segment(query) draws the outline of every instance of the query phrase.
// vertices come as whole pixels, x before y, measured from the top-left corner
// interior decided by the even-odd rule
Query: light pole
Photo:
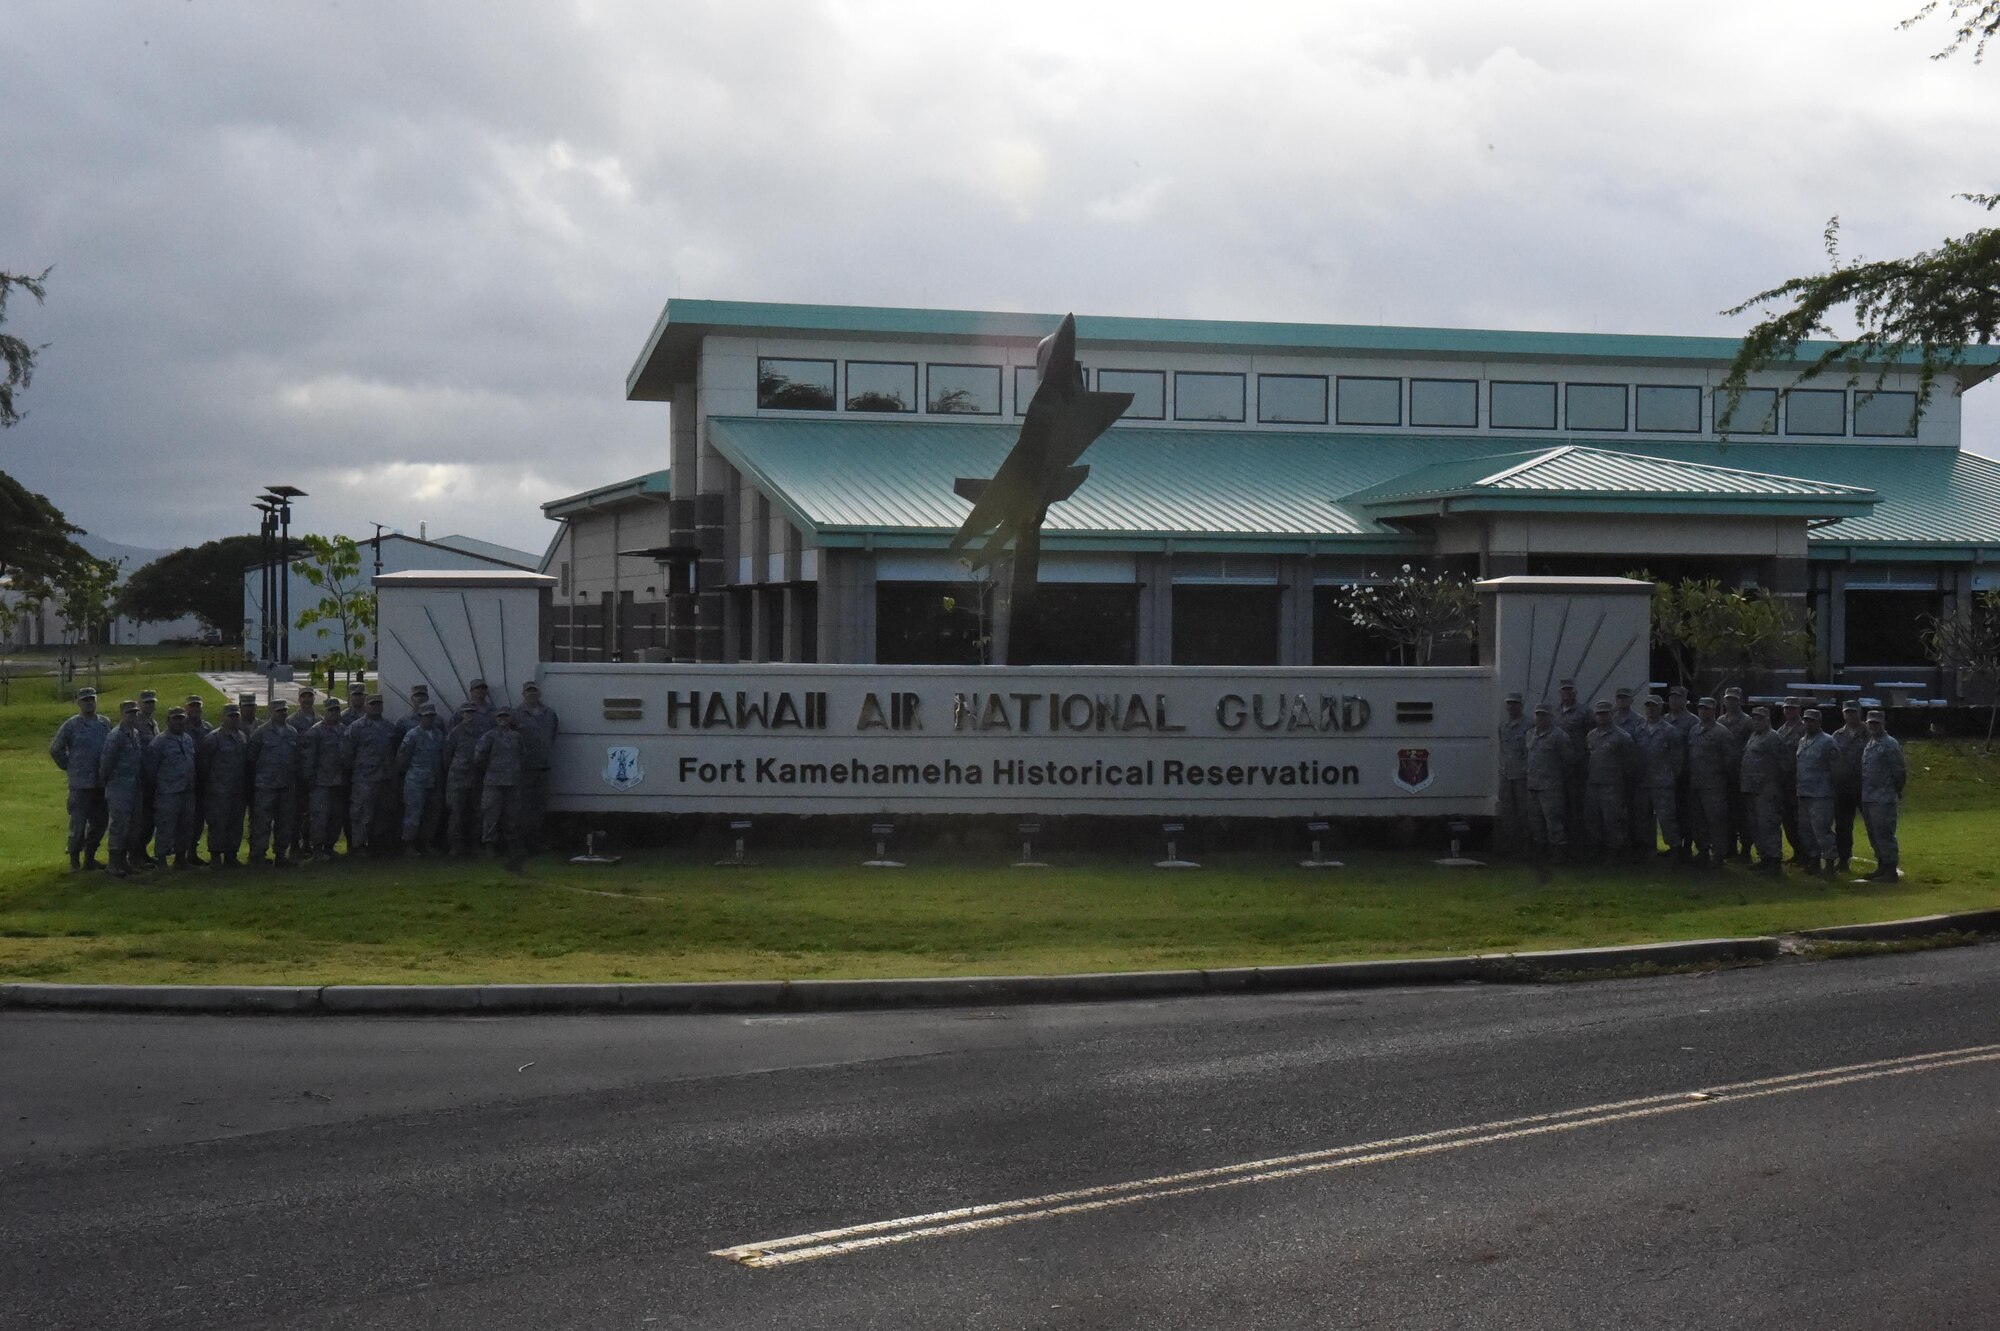
[[[281,659],[287,663],[291,661],[289,634],[291,623],[289,604],[290,570],[289,524],[291,499],[306,497],[306,491],[286,484],[267,486],[267,498],[276,503],[279,528],[279,547],[281,588],[279,592]]]
[[[267,497],[260,496],[252,502],[260,513],[260,558],[259,659],[268,664],[272,659],[272,594],[274,586],[272,565],[272,542],[275,530],[276,505]]]

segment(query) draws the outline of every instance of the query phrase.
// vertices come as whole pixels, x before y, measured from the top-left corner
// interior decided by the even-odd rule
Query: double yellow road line
[[[718,1249],[710,1254],[756,1268],[774,1268],[903,1244],[1188,1195],[1430,1155],[1744,1101],[2000,1060],[2000,1043],[1827,1068],[1384,1139],[1239,1163],[873,1222]]]

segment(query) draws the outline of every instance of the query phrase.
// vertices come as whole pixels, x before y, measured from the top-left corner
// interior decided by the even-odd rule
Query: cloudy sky
[[[0,270],[52,272],[46,306],[15,298],[8,331],[47,345],[20,425],[0,436],[0,463],[96,534],[134,544],[171,547],[255,528],[249,495],[270,482],[302,486],[301,524],[363,535],[377,522],[542,548],[541,501],[665,465],[666,407],[622,400],[625,373],[668,296],[1287,320],[1701,334],[1742,330],[1718,310],[1820,262],[1820,229],[1838,212],[1851,250],[1875,257],[1910,251],[1988,220],[1951,195],[2000,187],[2000,60],[1932,62],[1946,27],[1896,28],[1918,0],[1680,0],[1672,5],[1472,0],[1201,3],[673,0],[415,3],[410,0],[12,0],[0,36]],[[1999,383],[1968,398],[1970,446],[2000,452]]]

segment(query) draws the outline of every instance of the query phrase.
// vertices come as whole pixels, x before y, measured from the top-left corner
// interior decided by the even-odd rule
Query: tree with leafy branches
[[[1961,683],[1984,683],[1988,689],[1989,723],[1985,746],[1992,745],[1996,719],[2000,719],[2000,590],[1987,590],[1975,594],[1966,609],[1954,607],[1937,616],[1927,616],[1920,640],[1928,657],[1942,669],[1958,672]]]
[[[360,547],[354,539],[340,534],[330,538],[310,535],[299,539],[306,555],[289,566],[324,594],[317,604],[300,611],[293,626],[302,629],[323,625],[334,631],[337,648],[324,657],[330,686],[337,671],[346,670],[351,680],[365,670],[368,661],[359,648],[376,629],[377,598],[370,581],[363,575]]]
[[[137,620],[167,621],[190,613],[229,642],[240,641],[243,631],[242,609],[244,568],[258,564],[262,554],[262,539],[255,535],[233,535],[171,552],[135,570],[119,591],[118,611]],[[296,540],[291,555],[300,553]]]
[[[1340,589],[1339,603],[1356,627],[1369,631],[1395,647],[1400,665],[1429,666],[1438,648],[1447,643],[1473,640],[1477,625],[1477,593],[1470,579],[1450,573],[1431,574],[1426,568],[1404,564],[1399,573],[1384,581],[1371,574],[1372,581]]]
[[[17,336],[0,331],[0,366],[4,366],[4,374],[0,374],[0,428],[10,427],[18,422],[20,414],[16,404],[16,394],[30,385],[37,355],[44,348],[30,344]],[[0,271],[0,326],[5,324],[8,299],[15,289],[23,290],[40,304],[45,298],[45,282],[51,269],[32,276]]]
[[[66,655],[73,665],[79,656],[88,656],[97,685],[102,683],[100,639],[114,613],[113,600],[123,560],[86,557],[66,567],[54,585],[58,612],[64,622]]]
[[[1859,382],[1863,365],[1877,365],[1874,381],[1878,388],[1892,363],[1917,363],[1916,414],[1928,404],[1938,375],[1962,363],[1966,346],[1990,344],[2000,333],[2000,228],[1982,227],[1905,258],[1843,261],[1839,248],[1840,218],[1830,219],[1823,236],[1830,267],[1823,273],[1790,279],[1723,312],[1732,316],[1768,310],[1750,329],[1718,393],[1725,396],[1724,417],[1734,414],[1752,373],[1793,359],[1804,341],[1827,338],[1831,345],[1805,362],[1799,378],[1808,380],[1830,371],[1845,372],[1851,382]],[[1947,21],[1954,25],[1949,43],[1932,57],[1944,60],[1969,48],[1975,64],[1982,61],[1988,45],[2000,32],[2000,0],[1931,0],[1900,24],[1905,30],[1934,16],[1948,3]],[[2000,206],[2000,193],[1967,193],[1957,196],[1990,213]],[[1845,337],[1835,332],[1830,316],[1842,309],[1849,310],[1857,330]]]
[[[1654,583],[1651,614],[1653,643],[1663,649],[1672,661],[1677,682],[1693,692],[1736,671],[1764,671],[1804,665],[1811,660],[1814,639],[1809,625],[1792,605],[1759,589],[1724,588],[1717,579],[1683,579],[1677,582],[1656,581],[1642,571],[1629,576]]]

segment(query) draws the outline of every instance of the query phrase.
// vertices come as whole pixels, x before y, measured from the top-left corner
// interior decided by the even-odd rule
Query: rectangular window
[[[1123,414],[1123,419],[1165,419],[1165,371],[1115,370],[1108,369],[1097,372],[1097,387],[1099,391],[1132,393],[1133,401]]]
[[[937,414],[998,415],[1001,410],[1001,367],[994,365],[931,364],[926,367],[927,411]]]
[[[1240,585],[1175,585],[1172,590],[1172,658],[1175,665],[1277,665],[1281,589],[1275,586]]]
[[[1175,370],[1174,375],[1174,420],[1242,420],[1244,416],[1244,377],[1239,374],[1210,374],[1196,370]]]
[[[760,409],[787,410],[835,410],[835,362],[831,360],[815,360],[760,357],[758,361],[758,405]]]
[[[1185,421],[1242,422],[1245,418],[1245,376],[1239,373],[1175,372],[1175,418]]]
[[[1336,423],[1344,425],[1382,425],[1397,426],[1401,425],[1402,383],[1401,378],[1339,376],[1336,387]]]
[[[883,412],[914,412],[916,408],[916,382],[917,368],[914,363],[850,361],[846,364],[847,382],[846,409],[850,411]]]
[[[1567,428],[1573,431],[1623,431],[1627,429],[1627,390],[1625,385],[1596,384],[1567,384],[1566,389],[1566,410]]]
[[[1853,433],[1857,436],[1911,438],[1917,434],[1917,395],[1913,392],[1861,390],[1856,392],[1853,419]]]
[[[1765,388],[1744,389],[1732,410],[1728,394],[1719,391],[1714,394],[1715,431],[1719,434],[1777,434],[1777,417],[1778,403],[1777,390]]]
[[[1014,415],[1024,416],[1039,385],[1039,373],[1037,367],[1033,365],[1015,366],[1014,375]]]
[[[1413,427],[1477,428],[1477,380],[1412,379],[1410,383],[1410,422]]]
[[[1489,419],[1492,429],[1530,429],[1551,430],[1556,427],[1556,387],[1555,383],[1495,381],[1490,386]]]
[[[1259,422],[1271,423],[1326,424],[1328,417],[1328,382],[1326,376],[1284,375],[1267,374],[1259,376]]]
[[[1694,386],[1641,386],[1636,387],[1634,403],[1635,429],[1642,432],[1665,433],[1698,433],[1701,429],[1701,389]]]
[[[1845,664],[1849,666],[1897,666],[1926,668],[1929,661],[1920,637],[1926,620],[1941,613],[1943,598],[1938,591],[1849,589],[1845,595]]]
[[[559,595],[566,597],[570,594],[570,571],[571,567],[569,561],[561,561],[559,565]]]
[[[1846,432],[1846,394],[1844,390],[1815,390],[1793,389],[1785,392],[1785,433],[1795,435],[1829,436],[1842,435]]]

